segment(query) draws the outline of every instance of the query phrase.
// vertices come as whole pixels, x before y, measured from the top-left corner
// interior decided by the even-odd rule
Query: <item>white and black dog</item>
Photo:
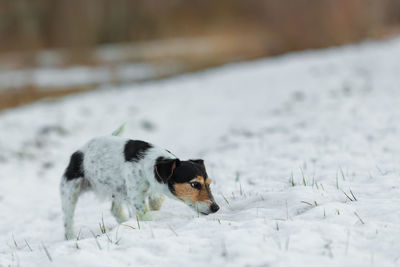
[[[81,193],[90,190],[100,197],[112,200],[111,213],[120,224],[128,219],[124,213],[122,205],[127,204],[131,214],[137,214],[140,220],[152,220],[146,206],[146,199],[148,195],[150,209],[159,211],[165,195],[181,200],[196,211],[206,215],[218,211],[219,207],[216,203],[210,190],[210,181],[203,160],[193,160],[181,161],[168,150],[162,149],[144,141],[132,140],[116,136],[107,136],[92,139],[72,155],[68,166],[62,178],[60,189],[66,239],[74,239],[73,218],[77,200]]]

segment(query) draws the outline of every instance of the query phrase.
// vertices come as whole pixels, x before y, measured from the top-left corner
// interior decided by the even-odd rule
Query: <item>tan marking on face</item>
[[[200,202],[211,202],[210,198],[205,187],[205,186],[209,186],[210,182],[210,180],[208,177],[204,183],[204,179],[201,175],[196,177],[189,182],[199,182],[202,186],[201,190],[198,190],[192,187],[191,187],[190,183],[183,183],[179,184],[179,183],[174,185],[175,189],[175,196],[183,201],[189,201],[193,203]]]

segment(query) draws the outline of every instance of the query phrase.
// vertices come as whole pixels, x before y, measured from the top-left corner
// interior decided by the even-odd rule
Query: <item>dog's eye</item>
[[[201,184],[198,182],[192,182],[190,183],[191,187],[192,187],[198,190],[202,189],[201,188]]]

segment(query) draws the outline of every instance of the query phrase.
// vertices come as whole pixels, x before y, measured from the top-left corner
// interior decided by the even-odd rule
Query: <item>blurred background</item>
[[[0,6],[0,109],[10,108],[44,98],[50,100],[67,94],[126,83],[146,81],[199,70],[232,62],[276,55],[292,51],[333,46],[369,39],[381,39],[400,33],[400,0],[266,0],[262,1],[224,0],[215,1],[193,0],[189,1],[181,0],[84,0],[2,0]]]

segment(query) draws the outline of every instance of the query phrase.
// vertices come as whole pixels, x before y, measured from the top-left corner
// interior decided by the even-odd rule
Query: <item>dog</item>
[[[123,209],[123,204],[127,205],[131,214],[136,214],[140,220],[152,220],[146,205],[146,198],[149,198],[148,202],[151,210],[159,210],[164,199],[164,195],[182,201],[197,212],[206,215],[217,212],[220,208],[215,201],[210,188],[210,179],[207,174],[205,165],[203,160],[180,160],[169,151],[144,141],[127,139],[119,136],[121,131],[117,130],[112,135],[92,139],[72,155],[62,178],[60,186],[61,200],[64,221],[65,239],[74,239],[73,219],[75,208],[79,197],[83,192],[93,191],[99,198],[112,200],[111,211],[117,222],[121,223],[128,220]]]

